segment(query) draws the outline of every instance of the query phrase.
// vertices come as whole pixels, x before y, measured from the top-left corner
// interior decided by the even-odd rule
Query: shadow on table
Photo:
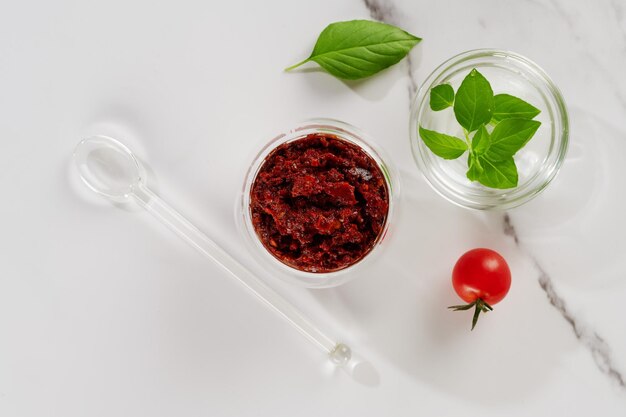
[[[572,108],[570,114],[570,141],[566,160],[560,172],[546,192],[514,213],[514,219],[525,226],[519,230],[520,238],[532,246],[534,254],[543,262],[547,262],[543,252],[552,253],[551,248],[559,247],[559,253],[569,261],[555,265],[551,268],[560,275],[558,280],[581,290],[597,288],[604,288],[608,285],[623,285],[623,272],[626,267],[626,257],[615,255],[626,253],[626,240],[622,237],[626,227],[626,218],[623,214],[625,201],[623,180],[626,176],[626,132],[622,131],[610,121],[603,120],[578,108]]]
[[[579,346],[570,326],[550,304],[537,282],[538,272],[525,251],[545,242],[559,246],[557,264],[573,264],[579,270],[560,278],[574,284],[595,275],[585,273],[585,269],[598,264],[578,259],[581,249],[595,253],[607,245],[596,245],[599,239],[609,239],[608,244],[620,249],[624,244],[620,234],[605,230],[626,225],[626,220],[621,214],[620,196],[615,192],[626,168],[626,134],[579,110],[574,108],[570,149],[561,173],[547,191],[528,204],[512,211],[510,216],[524,225],[524,230],[516,230],[525,247],[521,250],[511,237],[503,233],[503,213],[472,211],[456,207],[435,194],[417,174],[402,172],[404,195],[387,252],[358,279],[335,289],[313,292],[318,301],[336,316],[351,318],[358,325],[361,343],[419,381],[466,400],[484,404],[496,404],[522,400],[541,388],[551,377],[566,352]],[[481,246],[492,248],[502,253],[509,263],[513,273],[512,289],[508,297],[480,320],[476,329],[470,333],[470,315],[447,311],[446,306],[460,303],[450,284],[450,272],[457,258],[468,249]],[[624,260],[606,252],[597,254],[603,261],[624,264]],[[580,241],[581,230],[593,236]]]
[[[482,213],[456,207],[436,195],[422,179],[403,172],[404,196],[389,245],[384,255],[359,278],[341,287],[313,292],[318,301],[338,317],[349,317],[356,323],[362,336],[359,341],[404,372],[429,385],[433,385],[446,392],[479,403],[505,402],[522,398],[539,389],[554,369],[554,364],[566,348],[561,337],[551,337],[552,327],[561,325],[561,319],[557,314],[545,321],[543,313],[551,310],[537,283],[537,272],[515,245],[514,241],[502,233],[502,213]],[[481,320],[474,331],[470,332],[471,312],[465,314],[448,311],[446,306],[460,303],[450,283],[451,269],[459,255],[474,247],[488,247],[498,250],[507,258],[514,272],[513,288],[509,297]],[[543,306],[546,310],[530,308],[536,304]],[[381,384],[385,383],[383,374]]]
[[[381,72],[367,78],[356,80],[345,80],[336,78],[320,67],[313,63],[310,67],[299,68],[292,71],[293,75],[301,75],[306,77],[306,81],[310,87],[311,93],[325,98],[331,101],[335,96],[344,94],[349,90],[337,86],[342,84],[365,100],[374,102],[379,101],[385,98],[398,82],[403,83],[407,83],[407,61],[403,60],[397,64],[381,71]]]

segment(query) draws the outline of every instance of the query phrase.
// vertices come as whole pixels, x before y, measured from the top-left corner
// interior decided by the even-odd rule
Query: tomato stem
[[[472,325],[471,330],[473,330],[477,323],[480,313],[482,312],[486,313],[494,310],[489,304],[482,300],[483,299],[478,298],[478,299],[471,303],[463,305],[459,305],[449,306],[448,308],[454,311],[459,311],[468,310],[474,307],[474,312],[472,320]]]

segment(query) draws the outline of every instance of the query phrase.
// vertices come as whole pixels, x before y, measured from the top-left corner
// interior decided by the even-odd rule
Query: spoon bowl
[[[116,202],[126,202],[140,185],[144,183],[144,171],[142,165],[128,148],[116,140],[106,136],[92,136],[81,141],[76,147],[73,153],[73,159],[82,180],[93,191]]]

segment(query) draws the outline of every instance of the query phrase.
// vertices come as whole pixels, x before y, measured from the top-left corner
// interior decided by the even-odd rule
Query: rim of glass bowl
[[[541,192],[554,178],[562,165],[568,148],[569,124],[566,106],[560,91],[543,69],[529,59],[513,52],[493,49],[478,49],[464,52],[449,59],[435,69],[422,84],[411,105],[410,134],[411,147],[414,159],[424,177],[436,192],[451,202],[463,207],[481,210],[488,210],[492,209],[503,210],[516,207],[530,200]],[[432,169],[431,158],[436,158],[419,138],[418,129],[425,110],[430,110],[428,106],[430,89],[461,71],[470,70],[473,66],[490,61],[493,67],[516,67],[518,73],[537,88],[547,105],[551,128],[550,147],[540,169],[525,183],[513,189],[503,190],[476,188],[473,193],[456,189],[446,183],[445,175]],[[529,75],[541,84],[532,81]]]
[[[285,281],[310,288],[327,288],[340,285],[353,279],[357,276],[356,271],[371,263],[373,259],[379,256],[393,221],[400,189],[399,177],[394,166],[389,163],[389,159],[383,150],[379,148],[368,134],[349,124],[338,120],[323,118],[316,118],[307,120],[277,136],[264,145],[256,155],[246,174],[242,190],[237,203],[236,212],[236,221],[241,233],[244,237],[249,250],[253,253],[258,263],[272,274]],[[370,250],[360,260],[345,268],[335,271],[320,273],[302,271],[287,265],[276,258],[264,247],[257,235],[252,223],[250,208],[250,190],[259,170],[270,152],[280,145],[289,142],[302,138],[311,133],[329,133],[358,146],[374,159],[381,170],[385,179],[389,196],[389,207],[384,227]]]

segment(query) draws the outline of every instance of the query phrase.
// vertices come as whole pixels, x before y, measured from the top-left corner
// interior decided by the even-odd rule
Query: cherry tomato
[[[511,274],[508,265],[502,256],[493,250],[484,248],[477,248],[469,251],[462,255],[454,266],[452,277],[453,287],[457,294],[469,304],[448,307],[457,311],[475,308],[472,324],[472,331],[475,326],[480,313],[493,310],[492,305],[501,301],[509,291],[511,283]]]

